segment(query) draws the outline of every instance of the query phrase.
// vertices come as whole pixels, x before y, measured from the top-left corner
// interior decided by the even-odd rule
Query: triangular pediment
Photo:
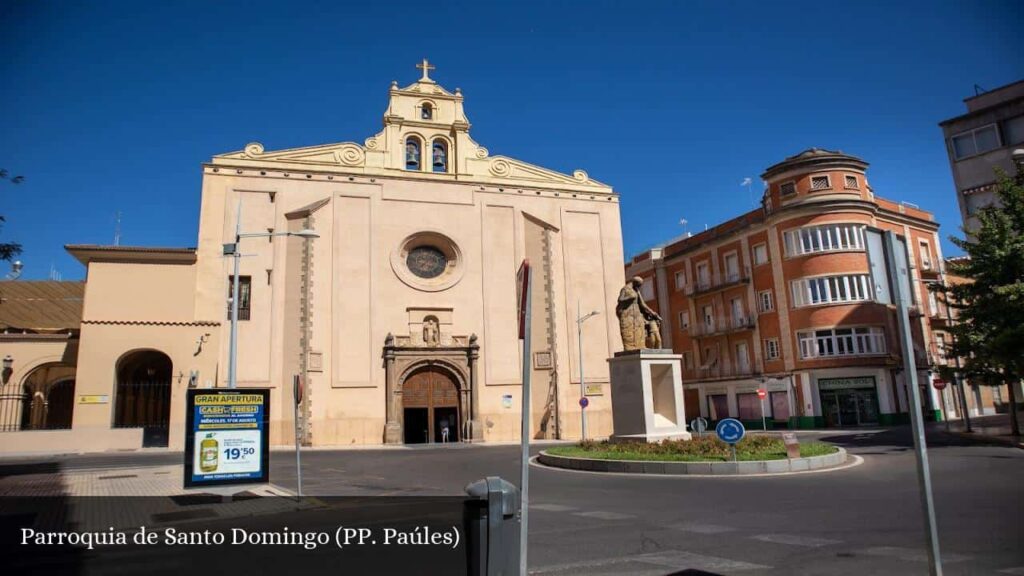
[[[534,183],[557,184],[581,186],[607,187],[602,183],[591,179],[584,170],[575,170],[572,175],[565,174],[512,158],[504,156],[495,156],[487,159],[487,169],[490,176],[507,180],[513,180],[528,181]]]
[[[214,156],[215,161],[219,159],[232,160],[253,160],[263,162],[298,164],[360,167],[365,165],[365,149],[358,144],[347,142],[266,152],[262,144],[255,142],[247,145],[243,150]]]

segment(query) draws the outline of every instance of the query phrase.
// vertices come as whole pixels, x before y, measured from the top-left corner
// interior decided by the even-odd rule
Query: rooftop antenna
[[[11,266],[11,270],[5,277],[6,280],[16,280],[20,277],[23,272],[23,263],[19,260],[15,260]]]
[[[977,84],[974,84],[975,96],[977,96],[988,91]]]
[[[681,218],[679,222],[684,228],[684,237],[688,238],[691,237],[691,233],[688,230],[688,222],[685,218]]]
[[[62,277],[61,273],[58,271],[53,263],[51,263],[50,273],[49,278],[52,281],[61,281]]]
[[[117,210],[115,217],[115,227],[114,242],[114,246],[120,246],[121,228],[121,212]]]

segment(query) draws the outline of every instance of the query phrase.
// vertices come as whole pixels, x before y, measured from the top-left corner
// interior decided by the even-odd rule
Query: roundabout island
[[[799,445],[799,456],[789,452],[780,435],[758,434],[745,437],[735,444],[735,460],[729,444],[711,436],[696,437],[691,440],[666,440],[659,442],[625,442],[589,441],[571,445],[554,447],[541,452],[537,459],[539,463],[550,467],[581,471],[639,474],[696,475],[740,475],[803,472],[838,467],[848,462],[845,449],[823,442],[810,442]]]

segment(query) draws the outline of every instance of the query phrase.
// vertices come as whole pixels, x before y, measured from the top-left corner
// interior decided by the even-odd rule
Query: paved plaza
[[[925,574],[927,567],[912,448],[907,427],[889,429],[806,433],[801,436],[840,444],[863,462],[840,470],[782,476],[707,478],[595,474],[531,467],[530,573],[560,575],[666,575],[689,569],[718,574]],[[997,445],[978,445],[933,428],[929,435],[936,505],[946,574],[1024,574],[1024,531],[1020,519],[1024,513],[1024,494],[1018,481],[1024,471],[1024,451]],[[460,496],[466,483],[491,474],[517,480],[518,447],[454,445],[433,447],[353,450],[310,450],[303,454],[304,492],[311,495],[384,496]],[[13,495],[24,490],[108,493],[115,487],[133,486],[143,491],[179,493],[180,453],[150,452],[69,456],[46,459],[8,459],[0,463],[0,494]],[[295,489],[294,455],[287,451],[273,451],[271,482],[282,493]]]

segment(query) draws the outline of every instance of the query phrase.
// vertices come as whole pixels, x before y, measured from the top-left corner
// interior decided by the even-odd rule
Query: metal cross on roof
[[[421,64],[417,64],[416,67],[422,70],[422,81],[430,81],[429,75],[429,71],[434,69],[437,67],[430,65],[428,59],[424,58]]]

